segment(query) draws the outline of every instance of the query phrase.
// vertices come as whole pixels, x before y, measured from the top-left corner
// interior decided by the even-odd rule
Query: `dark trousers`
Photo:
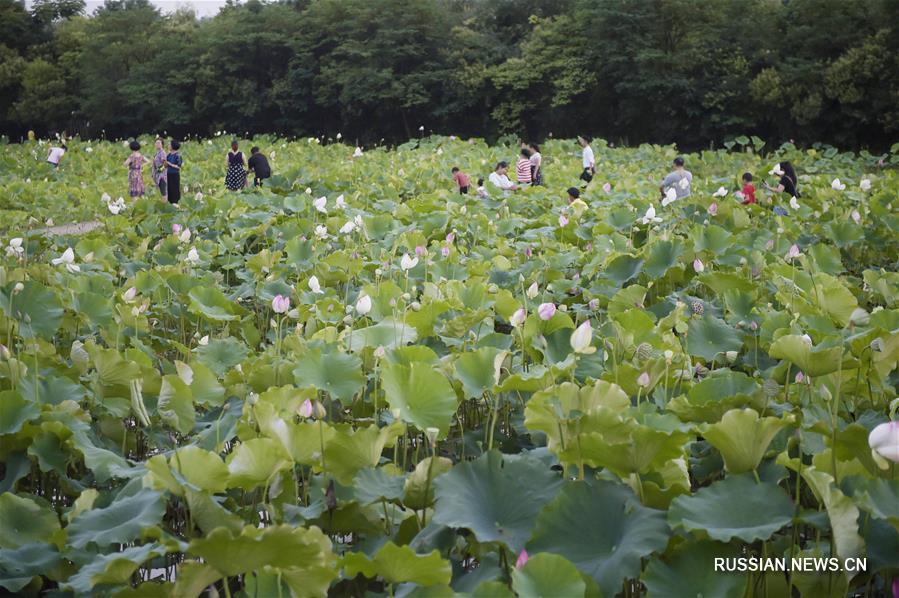
[[[461,186],[460,185],[459,190],[460,195],[467,195],[469,192],[469,186]]]
[[[584,168],[584,169],[580,176],[580,179],[588,183],[592,181],[595,171],[590,168]]]
[[[180,172],[176,171],[172,172],[170,171],[167,175],[168,199],[168,203],[175,204],[179,202],[181,197],[180,180]]]

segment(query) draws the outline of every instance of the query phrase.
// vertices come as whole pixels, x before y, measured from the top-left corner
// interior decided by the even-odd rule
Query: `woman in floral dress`
[[[145,195],[145,186],[143,178],[142,169],[145,163],[149,163],[151,161],[140,153],[140,143],[135,140],[130,142],[131,155],[125,160],[124,165],[128,167],[129,189],[129,195],[132,197],[139,197]]]

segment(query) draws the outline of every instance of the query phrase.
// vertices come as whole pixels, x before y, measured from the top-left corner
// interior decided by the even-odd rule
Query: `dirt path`
[[[63,225],[59,225],[37,230],[33,232],[45,236],[80,234],[86,234],[102,226],[102,223],[98,221],[90,221],[79,223],[72,223]]]

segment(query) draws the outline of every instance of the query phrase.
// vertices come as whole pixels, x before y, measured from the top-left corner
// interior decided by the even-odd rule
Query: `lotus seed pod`
[[[701,364],[697,364],[695,367],[695,372],[694,372],[696,377],[701,378],[707,375],[709,371],[705,366]]]
[[[638,345],[636,353],[638,357],[641,361],[645,361],[651,358],[653,350],[652,345],[646,342],[643,342]]]
[[[691,307],[694,314],[701,316],[704,314],[704,305],[702,301],[696,300],[692,302]]]
[[[775,380],[771,379],[766,379],[762,386],[763,392],[767,398],[772,398],[778,395],[780,391],[780,386]]]

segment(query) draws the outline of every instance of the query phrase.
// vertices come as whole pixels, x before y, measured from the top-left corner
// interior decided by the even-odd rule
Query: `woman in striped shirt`
[[[532,174],[530,156],[530,151],[527,149],[521,149],[521,156],[518,161],[516,166],[517,176],[517,180],[519,184],[530,184],[532,181]]]

